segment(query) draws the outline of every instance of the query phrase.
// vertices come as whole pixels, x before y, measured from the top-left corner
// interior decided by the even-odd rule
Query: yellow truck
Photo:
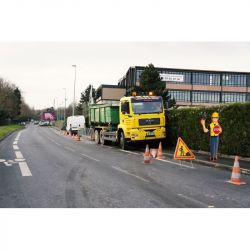
[[[162,97],[158,96],[131,96],[127,97],[122,97],[118,102],[111,101],[100,104],[92,104],[89,108],[89,118],[90,126],[94,129],[95,141],[98,145],[100,143],[104,145],[110,142],[118,143],[122,149],[126,150],[131,142],[139,142],[164,141],[166,137],[165,124],[165,115]]]

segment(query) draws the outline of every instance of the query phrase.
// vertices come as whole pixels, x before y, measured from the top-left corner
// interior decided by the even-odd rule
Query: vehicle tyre
[[[107,145],[107,140],[104,139],[104,135],[102,134],[105,132],[101,131],[100,132],[100,144],[105,145]]]
[[[128,143],[125,137],[123,132],[121,132],[120,137],[120,145],[121,149],[126,150],[128,149]]]
[[[99,130],[95,130],[95,140],[96,144],[100,144],[100,134]]]

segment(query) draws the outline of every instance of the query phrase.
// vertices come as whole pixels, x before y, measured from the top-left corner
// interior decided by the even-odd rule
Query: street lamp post
[[[59,116],[58,103],[58,98],[56,98],[56,106],[57,106],[56,110],[57,122],[59,120]]]
[[[65,123],[66,115],[66,88],[63,88],[65,92],[64,106],[64,121]]]
[[[73,109],[72,116],[74,116],[75,112],[75,92],[76,78],[76,65],[73,65],[71,66],[75,68],[75,72],[74,85],[74,92],[73,105]]]

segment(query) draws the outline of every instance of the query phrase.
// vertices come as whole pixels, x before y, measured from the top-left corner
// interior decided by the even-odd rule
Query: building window
[[[197,103],[219,103],[220,101],[220,92],[197,91],[193,91],[192,96],[192,102]]]
[[[176,90],[170,90],[168,91],[171,96],[171,98],[173,98],[177,101],[190,102],[190,91]]]
[[[246,93],[235,93],[227,92],[223,92],[222,95],[222,102],[225,103],[229,103],[242,102],[246,102]]]
[[[222,77],[222,85],[225,86],[233,86],[246,87],[246,81],[247,83],[246,75],[229,74],[223,74]]]
[[[216,86],[220,85],[220,76],[219,74],[215,74],[199,73],[193,73],[193,84],[198,85],[216,85]]]
[[[141,74],[143,70],[136,70],[136,81],[139,81],[140,79]]]
[[[246,102],[250,102],[250,93],[247,93],[246,96]]]

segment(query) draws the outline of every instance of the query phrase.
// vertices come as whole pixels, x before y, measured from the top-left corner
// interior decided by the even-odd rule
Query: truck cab
[[[122,148],[126,148],[128,143],[130,142],[154,140],[160,140],[166,138],[165,123],[165,117],[163,105],[162,97],[158,96],[132,96],[128,97],[124,97],[120,99],[119,112],[119,122],[117,134],[117,140],[119,141]]]

